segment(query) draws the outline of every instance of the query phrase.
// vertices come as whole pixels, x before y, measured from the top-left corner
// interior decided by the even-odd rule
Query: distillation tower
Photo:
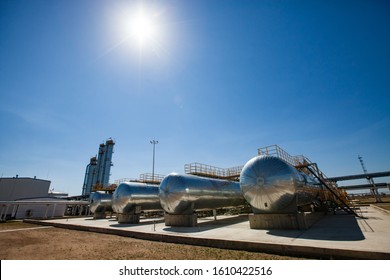
[[[84,182],[82,190],[82,195],[85,196],[89,195],[93,190],[94,187],[105,188],[109,186],[110,169],[112,165],[112,160],[113,148],[115,144],[114,140],[110,138],[105,143],[101,143],[99,146],[98,156],[95,156],[90,159],[90,163],[87,165],[85,175]]]

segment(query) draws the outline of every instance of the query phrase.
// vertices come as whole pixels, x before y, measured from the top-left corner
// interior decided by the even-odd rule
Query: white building
[[[0,220],[2,221],[14,218],[18,219],[29,218],[38,218],[63,217],[68,205],[71,205],[83,207],[87,203],[82,201],[70,201],[68,200],[55,198],[52,193],[49,192],[51,182],[47,180],[43,180],[34,178],[22,177],[18,177],[11,178],[0,178]]]
[[[48,197],[49,188],[50,188],[51,181],[25,177],[16,177],[12,178],[0,178],[0,201],[12,201],[20,199]]]

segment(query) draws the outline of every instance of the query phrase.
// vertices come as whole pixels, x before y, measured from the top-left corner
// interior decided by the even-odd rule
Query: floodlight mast
[[[152,181],[154,181],[154,176],[155,160],[155,145],[159,143],[158,142],[157,140],[151,140],[150,142],[153,146],[153,160],[152,175]]]

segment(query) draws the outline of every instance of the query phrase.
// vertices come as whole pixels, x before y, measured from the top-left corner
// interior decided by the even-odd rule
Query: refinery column
[[[92,192],[92,188],[94,184],[95,181],[96,183],[97,160],[96,156],[95,156],[90,159],[90,163],[87,165],[86,169],[84,182],[82,191],[82,195],[88,195]]]
[[[104,174],[103,175],[101,183],[103,186],[105,188],[109,186],[110,170],[113,165],[112,160],[113,148],[115,144],[114,140],[110,139],[108,139],[105,144],[106,150],[105,149],[104,166],[103,164],[104,168],[102,172]]]
[[[113,147],[116,143],[110,137],[106,142],[99,145],[99,151],[97,156],[91,158],[90,162],[87,166],[85,176],[82,192],[83,195],[88,195],[92,192],[94,187],[102,188],[106,188],[109,186],[110,170],[111,166],[113,165],[111,160],[112,160]]]

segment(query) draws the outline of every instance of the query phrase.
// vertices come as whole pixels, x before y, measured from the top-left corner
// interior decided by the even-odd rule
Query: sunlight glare
[[[129,35],[137,42],[139,47],[143,47],[149,44],[151,44],[156,40],[157,32],[157,26],[155,22],[152,14],[146,12],[144,9],[140,8],[129,20],[127,27],[130,33]]]
[[[131,55],[135,55],[139,59],[154,58],[158,57],[160,60],[165,57],[167,53],[166,48],[167,44],[170,44],[169,35],[167,28],[168,24],[167,23],[166,10],[163,9],[154,5],[138,4],[119,6],[117,7],[119,8],[113,9],[111,34],[115,37],[115,42],[104,54],[108,53],[120,48],[126,52],[130,51]]]

